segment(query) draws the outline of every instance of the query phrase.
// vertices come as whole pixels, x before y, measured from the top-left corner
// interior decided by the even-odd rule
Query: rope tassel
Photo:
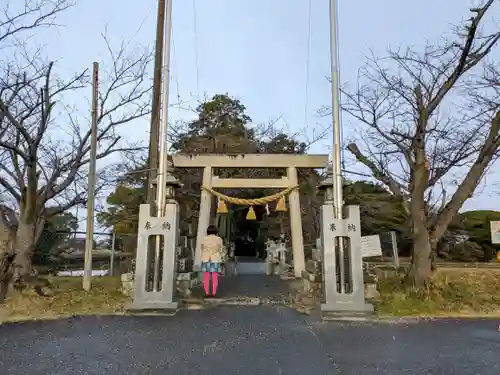
[[[224,200],[219,197],[218,198],[217,213],[220,214],[226,214],[228,213],[228,209],[226,204]]]
[[[256,216],[256,214],[254,210],[253,206],[250,206],[248,212],[246,216],[246,220],[253,221],[257,219]]]
[[[287,210],[285,197],[283,196],[278,199],[277,204],[275,210],[277,212],[286,212]]]

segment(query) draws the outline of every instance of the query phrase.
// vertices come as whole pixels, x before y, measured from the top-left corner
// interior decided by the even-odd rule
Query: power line
[[[312,0],[308,0],[308,22],[307,20],[308,25],[307,37],[306,54],[306,80],[305,87],[304,110],[304,125],[307,129],[308,121],[308,102],[309,92],[310,70],[310,60],[311,46],[312,12]]]
[[[196,0],[192,0],[193,14],[193,18],[194,46],[195,57],[196,75],[196,87],[198,98],[200,97],[199,76],[199,65],[198,44],[197,22],[197,11]]]
[[[177,103],[180,110],[181,99],[180,95],[179,74],[179,65],[178,63],[176,49],[175,44],[175,40],[174,35],[172,29],[172,45],[173,59],[175,67],[175,79],[176,89]]]

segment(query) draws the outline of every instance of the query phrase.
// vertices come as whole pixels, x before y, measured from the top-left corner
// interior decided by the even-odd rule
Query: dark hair
[[[207,235],[218,235],[218,230],[216,226],[214,225],[210,225],[209,227],[208,225],[207,231]]]

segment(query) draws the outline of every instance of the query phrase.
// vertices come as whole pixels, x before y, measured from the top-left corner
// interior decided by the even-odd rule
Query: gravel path
[[[170,374],[265,375],[280,374],[327,375],[340,374],[347,375],[405,374],[414,375],[500,375],[500,334],[497,330],[498,322],[491,320],[445,320],[415,323],[343,324],[322,322],[316,317],[301,315],[289,308],[273,306],[241,307],[220,306],[201,311],[181,311],[175,317],[152,316],[135,316],[80,317],[62,320],[0,325],[0,375],[45,375],[105,374],[114,375]]]

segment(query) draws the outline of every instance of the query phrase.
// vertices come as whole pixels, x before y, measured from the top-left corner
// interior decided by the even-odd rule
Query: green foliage
[[[198,118],[186,124],[184,131],[179,132],[176,139],[172,145],[174,151],[187,153],[306,153],[306,144],[297,141],[269,126],[265,127],[251,126],[251,119],[246,113],[246,108],[241,102],[226,95],[215,95],[212,99],[199,105],[197,109]],[[137,232],[138,206],[145,201],[145,192],[146,174],[138,172],[147,168],[143,165],[138,165],[123,178],[106,200],[107,210],[98,214],[97,219],[101,226],[112,228],[118,233],[128,234]],[[177,195],[181,210],[181,227],[197,217],[201,184],[201,171],[196,169],[176,169],[175,173],[185,185]],[[222,171],[214,171],[222,177],[278,177],[282,171],[269,169],[262,170],[226,169]],[[239,191],[224,191],[224,193],[243,195],[247,194],[259,196],[267,195],[268,191],[262,190],[253,192]],[[311,172],[306,172],[305,177],[309,176]]]
[[[490,221],[500,221],[500,211],[477,210],[475,211],[470,211],[462,213],[459,217],[462,226],[468,233],[470,241],[477,243],[483,249],[485,260],[492,260],[498,250],[500,252],[500,246],[491,244],[491,240]]]
[[[246,107],[238,100],[232,98],[226,94],[221,96],[220,94],[215,96],[210,100],[199,105],[196,111],[199,116],[197,120],[193,121],[189,124],[189,131],[186,135],[190,137],[194,135],[223,134],[232,134],[237,138],[245,137],[248,133],[246,125],[250,123],[251,119],[246,113]]]
[[[382,232],[392,231],[405,232],[406,222],[407,218],[404,212],[401,202],[380,185],[365,181],[357,181],[345,184],[344,189],[344,193],[346,204],[353,205],[360,205],[361,215],[361,224],[365,235],[378,234]]]
[[[405,255],[409,253],[411,245],[411,235],[408,224],[408,218],[403,208],[401,201],[396,198],[383,187],[381,185],[366,181],[357,181],[344,183],[344,198],[347,205],[359,205],[361,214],[361,226],[363,235],[387,234],[387,232],[394,231],[398,233],[398,248],[401,255]],[[388,234],[387,236],[381,236],[381,240],[383,249],[390,248],[391,244]]]
[[[51,256],[54,255],[65,247],[70,239],[73,232],[77,231],[78,225],[77,219],[70,211],[62,214],[50,217],[49,219],[45,221],[44,227],[34,251],[34,256],[33,260],[34,264],[43,265],[47,264],[49,261]]]
[[[258,148],[260,153],[272,153],[295,154],[306,154],[307,145],[302,142],[298,142],[285,134],[279,133],[267,141],[261,141]]]
[[[215,95],[212,99],[200,105],[197,109],[198,118],[186,124],[184,131],[177,134],[177,140],[172,144],[175,151],[185,153],[279,153],[304,154],[308,146],[277,130],[271,126],[252,126],[250,117],[246,113],[246,108],[241,102],[226,95]],[[368,182],[351,182],[343,188],[347,204],[360,204],[362,212],[362,227],[366,235],[396,230],[402,233],[406,231],[405,223],[406,219],[400,203],[382,187]],[[99,224],[113,229],[118,233],[137,233],[138,206],[145,201],[144,187],[147,175],[137,171],[146,169],[145,165],[139,165],[122,179],[114,192],[109,195],[106,202],[108,209],[98,215]],[[323,200],[317,194],[316,188],[320,177],[314,170],[299,170],[301,202],[303,209],[312,214],[303,216],[304,242],[313,242],[318,235],[319,222],[318,213]],[[176,169],[175,174],[185,184],[178,195],[181,211],[181,231],[186,232],[186,223],[190,221],[196,224],[201,184],[201,171],[194,169]],[[276,178],[283,175],[283,171],[276,169],[239,169],[234,168],[213,171],[220,176],[227,178],[235,177],[244,178]],[[271,216],[263,224],[262,233],[277,236],[280,231],[280,215],[271,212]],[[276,192],[269,189],[237,190],[225,189],[222,193],[244,197],[254,197],[267,195]],[[284,230],[288,229],[288,215],[284,215]]]
[[[180,133],[172,146],[174,151],[186,153],[305,153],[306,145],[293,139],[287,135],[278,131],[271,126],[252,126],[252,120],[246,113],[246,108],[240,101],[229,96],[219,94],[198,106],[196,110],[198,118],[188,123],[185,131]]]
[[[145,203],[146,193],[145,189],[147,177],[146,168],[144,165],[140,165],[127,173],[122,177],[112,193],[107,197],[106,202],[108,209],[97,214],[97,220],[100,225],[108,228],[112,228],[116,234],[132,234],[137,232],[137,227],[139,211],[139,205]]]
[[[251,118],[246,114],[246,107],[240,103],[240,101],[232,98],[227,95],[215,95],[212,99],[199,105],[196,110],[198,117],[197,119],[187,124],[187,130],[179,135],[177,141],[172,144],[173,150],[183,152],[200,153],[223,152],[240,152],[249,148],[254,137],[254,132],[246,126],[251,122]]]

